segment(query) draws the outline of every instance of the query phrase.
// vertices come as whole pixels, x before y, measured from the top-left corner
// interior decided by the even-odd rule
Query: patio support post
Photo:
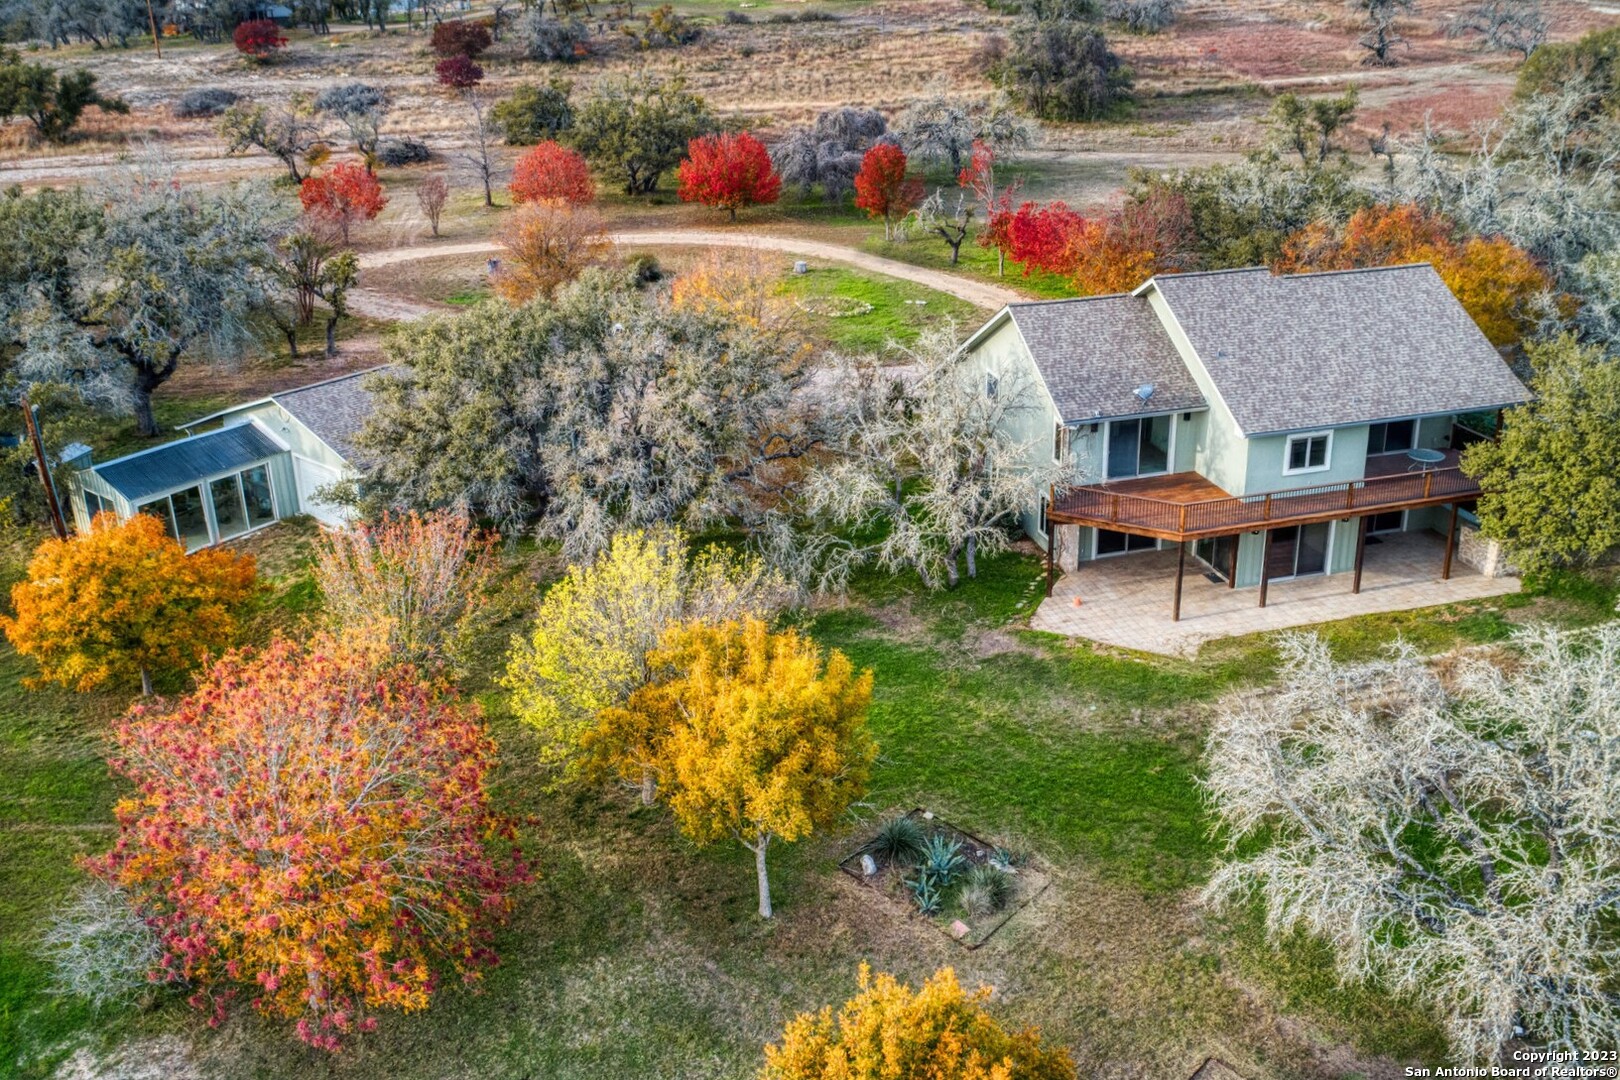
[[[1048,599],[1053,595],[1054,585],[1054,558],[1056,535],[1056,524],[1049,519],[1047,531],[1046,564],[1046,586],[1045,594]]]
[[[1230,563],[1230,569],[1227,580],[1227,587],[1235,590],[1235,581],[1238,568],[1238,562],[1241,543],[1241,533],[1232,537],[1233,541]]]
[[[1359,594],[1362,582],[1365,546],[1368,529],[1368,519],[1365,515],[1359,519],[1356,550],[1355,551],[1352,594]]]
[[[1173,609],[1172,617],[1173,621],[1179,621],[1180,618],[1186,555],[1186,542],[1181,540],[1178,544],[1178,560],[1174,594]]]
[[[1270,561],[1269,557],[1272,540],[1272,532],[1269,528],[1263,531],[1262,568],[1259,589],[1259,597],[1258,606],[1262,608],[1266,607],[1270,570]]]
[[[1455,548],[1459,509],[1459,504],[1452,502],[1451,507],[1442,568],[1442,580],[1449,580],[1451,573],[1453,554]]]

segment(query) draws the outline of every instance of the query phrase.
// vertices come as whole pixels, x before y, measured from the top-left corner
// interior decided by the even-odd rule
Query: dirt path
[[[611,239],[622,247],[667,246],[749,248],[809,256],[920,284],[991,310],[1025,297],[1012,289],[890,259],[831,243],[777,235],[697,230],[649,230],[612,233]],[[361,254],[360,268],[375,268],[424,259],[497,253],[501,248],[490,240],[469,243],[413,246]],[[364,299],[357,294],[350,302],[357,312],[386,318],[420,317],[443,308],[388,296],[370,290]],[[392,310],[373,309],[372,301],[385,302]]]

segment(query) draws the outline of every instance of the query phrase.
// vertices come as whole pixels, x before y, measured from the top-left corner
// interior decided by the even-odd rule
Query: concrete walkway
[[[991,311],[1024,297],[1012,289],[929,268],[917,266],[835,244],[780,235],[708,230],[646,230],[611,233],[612,242],[622,247],[733,247],[795,254],[840,263],[875,273],[920,284],[959,298]],[[433,258],[473,255],[495,255],[503,249],[491,240],[454,244],[427,244],[363,253],[359,261],[362,270]],[[376,311],[378,318],[417,318],[449,309],[391,297],[392,305],[388,312]],[[360,303],[351,302],[357,312],[370,315],[380,306],[368,297],[356,297]]]
[[[1310,625],[1362,615],[1427,607],[1518,592],[1520,580],[1510,577],[1488,578],[1456,561],[1449,581],[1439,580],[1443,542],[1437,534],[1422,532],[1385,537],[1367,548],[1361,594],[1351,594],[1352,576],[1344,573],[1271,583],[1266,608],[1259,608],[1257,587],[1231,589],[1204,576],[1208,568],[1188,555],[1180,622],[1171,621],[1171,608],[1177,558],[1175,550],[1152,551],[1083,563],[1078,571],[1064,573],[1032,618],[1033,628],[1145,652],[1190,657],[1208,640]]]

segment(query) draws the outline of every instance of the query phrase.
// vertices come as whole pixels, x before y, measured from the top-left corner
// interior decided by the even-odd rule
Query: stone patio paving
[[[1440,580],[1443,540],[1435,533],[1417,532],[1386,536],[1366,548],[1361,594],[1352,594],[1350,572],[1270,583],[1267,608],[1258,608],[1258,587],[1231,589],[1204,576],[1208,568],[1188,554],[1180,622],[1170,619],[1176,564],[1175,550],[1152,551],[1089,562],[1057,579],[1053,596],[1044,600],[1031,620],[1032,628],[1136,650],[1190,658],[1208,640],[1328,622],[1360,615],[1419,608],[1518,592],[1521,583],[1514,577],[1487,578],[1454,559],[1451,580]]]

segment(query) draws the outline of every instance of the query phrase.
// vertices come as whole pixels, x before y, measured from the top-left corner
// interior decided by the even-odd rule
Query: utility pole
[[[155,13],[153,5],[153,0],[147,0],[150,27],[157,58],[161,59],[161,48],[159,32],[155,17]]]
[[[53,530],[58,539],[68,539],[68,532],[48,464],[39,428],[36,410],[24,395],[21,402],[25,426],[33,448]]]

